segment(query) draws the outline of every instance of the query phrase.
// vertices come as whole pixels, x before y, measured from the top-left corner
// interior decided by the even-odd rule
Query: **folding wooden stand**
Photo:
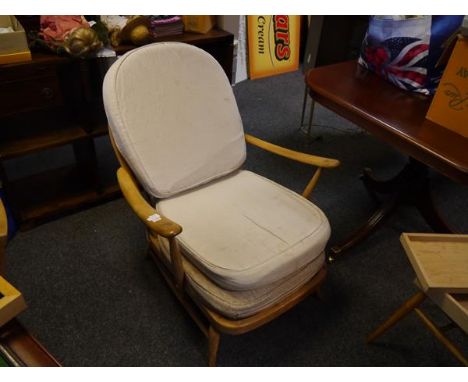
[[[453,323],[466,333],[468,333],[468,235],[432,234],[402,234],[401,241],[417,275],[417,283],[421,290],[401,305],[387,320],[368,336],[367,340],[370,344],[413,310],[424,324],[435,336],[463,365],[468,366],[468,360],[462,353],[443,333],[444,328],[437,327],[431,320],[418,306],[428,297],[451,319]]]
[[[0,199],[0,357],[4,359],[8,365],[15,366],[61,366],[58,362],[19,322],[15,317],[26,308],[26,304],[21,293],[11,285],[1,276],[4,271],[4,257],[8,230],[6,212]]]

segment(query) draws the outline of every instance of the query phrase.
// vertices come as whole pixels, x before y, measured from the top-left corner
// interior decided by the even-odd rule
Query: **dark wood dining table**
[[[381,200],[379,207],[366,222],[341,243],[332,247],[332,252],[336,255],[352,247],[364,239],[389,215],[394,212],[397,206],[402,203],[414,205],[435,232],[448,233],[453,231],[442,218],[434,205],[430,190],[429,168],[461,184],[468,184],[468,139],[438,124],[426,119],[426,114],[432,100],[430,96],[406,91],[401,89],[362,67],[355,60],[311,69],[306,74],[305,79],[311,97],[317,102],[359,126],[409,157],[408,163],[396,177],[385,181],[376,180],[369,169],[365,169],[361,178],[370,194],[377,200]]]

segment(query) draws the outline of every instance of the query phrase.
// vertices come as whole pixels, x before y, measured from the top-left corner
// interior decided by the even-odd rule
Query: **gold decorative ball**
[[[146,25],[137,25],[130,33],[130,39],[133,44],[138,46],[146,44],[150,42],[151,40],[151,35]]]

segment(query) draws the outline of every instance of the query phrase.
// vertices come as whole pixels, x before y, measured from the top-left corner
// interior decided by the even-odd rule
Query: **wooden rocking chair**
[[[330,234],[330,228],[324,213],[307,199],[317,182],[323,168],[332,168],[339,165],[339,161],[292,151],[244,134],[242,124],[230,83],[216,60],[201,49],[181,43],[158,43],[133,50],[122,57],[109,69],[104,82],[104,100],[113,146],[121,166],[116,174],[125,199],[146,227],[150,253],[173,292],[206,336],[209,344],[209,366],[215,366],[221,333],[236,335],[248,332],[276,318],[312,293],[317,292],[326,275],[324,250]],[[317,167],[302,196],[254,173],[240,169],[246,157],[245,141],[281,156]]]

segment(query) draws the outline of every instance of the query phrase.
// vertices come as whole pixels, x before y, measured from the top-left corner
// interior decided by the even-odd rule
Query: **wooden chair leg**
[[[217,355],[219,347],[220,337],[220,335],[211,325],[208,330],[208,364],[211,368],[212,367],[216,366]]]
[[[445,336],[443,334],[435,324],[419,309],[415,308],[414,310],[418,316],[421,320],[426,326],[443,345],[465,366],[468,366],[468,361],[457,347]]]
[[[2,250],[2,248],[0,248],[0,276],[4,276],[5,274],[5,265],[4,254]],[[1,238],[0,240],[1,241]],[[0,244],[1,246],[1,243]]]
[[[421,291],[419,291],[401,306],[381,325],[373,332],[367,337],[367,344],[372,342],[383,334],[392,327],[425,300],[426,295]]]
[[[324,292],[323,291],[322,286],[320,286],[317,288],[316,295],[319,301],[323,302],[327,302],[327,298]]]

